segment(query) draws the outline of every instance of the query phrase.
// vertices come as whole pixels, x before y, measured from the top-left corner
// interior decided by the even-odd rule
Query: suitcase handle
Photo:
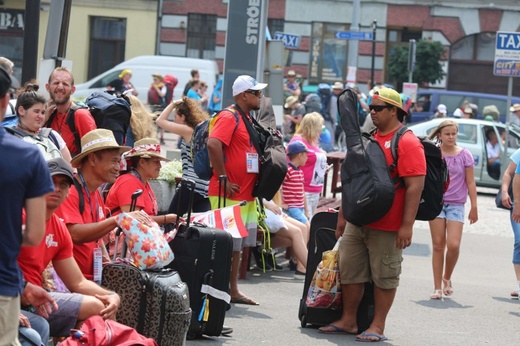
[[[186,179],[182,179],[179,183],[181,186],[178,191],[179,195],[179,199],[178,200],[179,202],[177,206],[177,219],[174,225],[174,228],[178,228],[180,224],[180,219],[181,215],[179,214],[181,199],[182,186],[187,186],[189,191],[190,196],[189,197],[189,201],[187,217],[187,227],[189,227],[190,223],[192,208],[193,210],[193,205],[195,186],[195,182],[192,180]]]
[[[137,199],[142,195],[143,191],[142,189],[138,189],[133,193],[131,197],[130,212],[135,211]],[[122,232],[122,228],[118,226],[116,233],[113,258],[114,262],[116,260],[118,244],[119,237]],[[127,248],[126,241],[125,241],[122,248],[121,256],[124,258],[126,257]]]
[[[226,207],[226,201],[227,195],[226,197],[227,189],[227,176],[225,175],[220,175],[219,178],[219,183],[218,202],[218,206],[219,210],[222,206],[221,205],[221,196],[222,196],[223,196],[223,207]],[[223,186],[223,191],[222,195],[221,194],[222,190],[222,184]]]

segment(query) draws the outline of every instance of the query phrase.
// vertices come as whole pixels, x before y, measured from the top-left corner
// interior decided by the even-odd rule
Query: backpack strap
[[[390,147],[392,156],[393,158],[393,163],[390,165],[389,170],[392,171],[397,167],[398,151],[398,146],[400,139],[407,131],[411,131],[405,126],[403,126],[397,130],[394,134],[392,138]],[[394,183],[399,182],[400,186],[403,182],[403,180],[397,176],[393,179]]]
[[[73,134],[74,138],[74,143],[77,149],[77,153],[71,153],[72,157],[80,153],[81,151],[81,139],[77,131],[75,123],[75,113],[77,109],[82,108],[82,107],[77,106],[73,106],[69,108],[68,114],[66,119],[66,123],[70,129]]]
[[[42,128],[41,128],[39,133],[38,135],[44,138],[48,138],[51,140],[58,150],[60,149],[59,141],[53,132],[52,128],[44,127]]]
[[[84,208],[84,202],[83,189],[81,184],[74,175],[73,183],[74,181],[74,185],[78,193],[79,203],[79,208],[80,214],[83,214]]]
[[[31,135],[24,131],[14,126],[12,127],[5,127],[5,130],[11,134],[21,138],[29,136],[31,136]]]

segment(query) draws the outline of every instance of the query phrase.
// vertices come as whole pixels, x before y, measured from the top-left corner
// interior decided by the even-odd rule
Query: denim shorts
[[[288,215],[294,219],[295,219],[305,224],[306,223],[309,221],[306,216],[305,213],[305,209],[303,208],[288,208],[287,212],[286,210],[287,215]]]
[[[439,215],[438,214],[437,218],[447,219],[445,220],[455,221],[459,222],[464,223],[465,207],[464,205],[446,204],[444,204],[443,208]]]

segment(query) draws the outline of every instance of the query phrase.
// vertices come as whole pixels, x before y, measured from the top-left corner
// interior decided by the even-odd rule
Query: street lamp
[[[376,39],[377,20],[375,19],[374,18],[372,25],[373,34],[372,45],[372,52],[371,71],[371,87],[373,88],[375,85],[374,77],[375,59]]]

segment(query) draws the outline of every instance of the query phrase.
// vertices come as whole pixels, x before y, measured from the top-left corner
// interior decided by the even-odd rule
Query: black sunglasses
[[[262,91],[260,90],[247,90],[243,92],[247,93],[252,94],[258,97],[260,97],[262,95]]]
[[[391,108],[394,106],[386,105],[369,105],[369,110],[371,111],[375,111],[377,113],[381,112],[383,109],[387,108]]]

